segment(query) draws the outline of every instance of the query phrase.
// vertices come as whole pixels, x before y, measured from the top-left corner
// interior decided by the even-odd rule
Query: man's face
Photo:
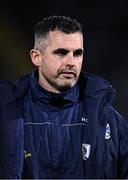
[[[49,91],[55,92],[58,93],[70,88],[75,84],[78,79],[81,70],[83,58],[83,36],[82,34],[78,32],[70,34],[67,34],[57,30],[55,31],[50,31],[48,37],[48,44],[44,50],[40,55],[41,63],[39,67],[38,65],[39,73],[39,82],[41,86],[42,86]]]

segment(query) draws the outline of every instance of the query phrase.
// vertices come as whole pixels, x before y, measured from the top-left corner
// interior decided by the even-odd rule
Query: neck
[[[42,79],[41,81],[39,78],[38,82],[40,85],[42,87],[46,90],[50,92],[56,93],[60,93],[62,92],[58,90],[53,87],[51,87],[48,83],[44,83]]]

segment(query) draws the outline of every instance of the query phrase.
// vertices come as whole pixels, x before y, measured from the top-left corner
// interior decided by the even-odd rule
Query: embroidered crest
[[[111,138],[110,125],[108,123],[106,126],[105,139],[110,139]]]
[[[91,146],[92,145],[83,143],[82,146],[82,148],[83,160],[87,160],[88,159],[90,155]]]

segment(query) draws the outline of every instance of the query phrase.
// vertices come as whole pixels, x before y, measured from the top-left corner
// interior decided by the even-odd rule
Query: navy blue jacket
[[[70,124],[61,124],[62,127],[67,127],[64,134],[68,133],[69,140],[65,139],[64,145],[65,144],[60,163],[57,168],[51,167],[51,174],[47,177],[41,177],[44,178],[69,178],[67,179],[77,178],[128,178],[128,126],[127,121],[123,119],[121,115],[113,109],[111,105],[114,95],[114,91],[109,83],[102,78],[92,75],[84,73],[81,73],[78,83],[80,95],[79,100],[78,122]],[[27,75],[14,83],[7,81],[1,81],[0,84],[0,151],[0,178],[22,178],[24,166],[24,159],[27,158],[35,172],[33,176],[27,178],[38,178],[38,169],[35,164],[35,160],[31,152],[24,152],[24,125],[23,106],[26,95],[29,90],[31,75]],[[43,151],[42,156],[46,157],[45,151]]]

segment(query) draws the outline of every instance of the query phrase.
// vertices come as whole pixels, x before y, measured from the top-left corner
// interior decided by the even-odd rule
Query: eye
[[[69,51],[65,49],[56,49],[58,50],[54,50],[53,53],[54,54],[58,55],[63,56],[67,55]]]
[[[75,50],[73,54],[75,56],[82,56],[83,54],[83,49],[77,49],[79,50]]]

